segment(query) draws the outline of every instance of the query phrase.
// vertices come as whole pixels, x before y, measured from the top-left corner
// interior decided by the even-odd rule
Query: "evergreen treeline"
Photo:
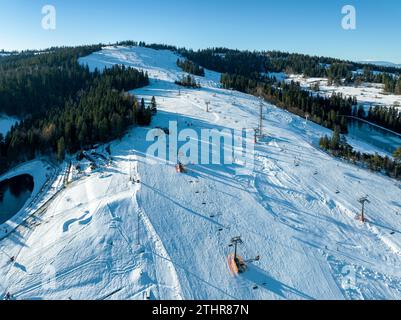
[[[223,73],[237,74],[244,76],[250,76],[255,74],[259,74],[268,70],[264,65],[265,59],[260,53],[245,51],[231,50],[223,48],[216,48],[214,49],[209,49],[196,51],[188,50],[180,50],[181,54],[190,60],[208,69]]]
[[[383,74],[382,76],[382,80],[381,82],[383,83],[385,87],[385,91],[391,93],[399,95],[401,95],[401,77],[395,77],[390,74]]]
[[[144,46],[158,50],[170,50],[178,53],[197,64],[209,69],[223,73],[236,74],[254,78],[260,75],[260,73],[275,72],[285,72],[288,74],[303,74],[308,77],[327,77],[332,84],[359,84],[363,82],[374,83],[381,83],[385,85],[385,91],[390,93],[401,94],[401,68],[388,66],[380,66],[343,60],[332,58],[293,53],[289,53],[278,51],[246,51],[234,50],[226,48],[212,48],[195,51],[164,44],[147,44],[143,42],[126,41],[117,44],[125,45]]]
[[[374,171],[384,173],[389,176],[397,179],[401,179],[401,147],[396,150],[393,155],[393,159],[387,156],[383,157],[376,153],[374,154],[368,154],[355,151],[352,146],[348,144],[345,137],[340,135],[340,129],[336,128],[331,138],[325,136],[320,139],[320,145],[322,149],[329,152],[335,156],[348,160],[354,163],[359,163]]]
[[[353,75],[351,71],[351,67],[349,64],[343,63],[333,63],[327,68],[326,75],[328,79],[328,84],[330,85],[334,83],[334,84],[338,85],[343,84],[343,79],[345,79],[345,83],[350,83],[353,81],[352,78]]]
[[[223,48],[212,48],[208,49],[195,51],[183,49],[176,49],[179,53],[203,67],[223,73],[235,74],[253,78],[258,77],[261,73],[274,72],[285,72],[288,74],[303,74],[308,77],[325,77],[329,79],[329,83],[338,85],[341,84],[358,84],[362,82],[367,82],[384,83],[387,92],[401,94],[401,69],[394,67],[376,66],[331,58],[314,56],[276,51],[258,52],[242,51]]]
[[[263,53],[216,48],[197,51],[187,51],[183,53],[186,57],[207,68],[223,73],[221,81],[224,87],[228,89],[232,88],[240,91],[264,96],[269,101],[296,114],[303,116],[307,114],[311,115],[311,120],[319,124],[332,129],[336,126],[340,126],[342,133],[347,131],[347,120],[345,116],[355,115],[357,108],[353,107],[357,104],[355,99],[345,98],[340,95],[334,95],[330,98],[320,97],[305,91],[296,84],[276,83],[275,79],[261,76],[261,71],[284,71],[292,73],[303,73],[309,76],[327,76],[330,82],[335,84],[368,81],[389,83],[393,80],[394,84],[386,84],[386,91],[399,91],[394,83],[401,83],[400,79],[395,76],[384,73],[374,73],[372,66],[321,57],[314,57],[298,54],[289,54],[278,52]],[[395,108],[376,107],[371,109],[367,115],[359,113],[359,117],[397,132],[401,133],[400,115]],[[385,71],[400,72],[400,69],[389,67],[373,67]],[[364,72],[352,73],[358,68],[363,68]]]
[[[353,107],[356,103],[355,98],[345,98],[339,94],[335,94],[328,98],[314,95],[313,93],[303,90],[297,82],[287,83],[284,82],[276,84],[266,81],[262,82],[237,75],[222,74],[221,80],[223,87],[227,89],[233,89],[259,96],[281,108],[285,109],[293,113],[304,117],[308,114],[312,121],[328,128],[333,129],[337,126],[341,127],[341,132],[347,132],[347,121],[346,117],[352,114]]]
[[[354,81],[357,77],[358,73],[354,74],[352,73],[362,69],[373,70],[373,65],[358,63],[333,58],[313,56],[303,54],[289,53],[277,51],[243,51],[224,48],[210,48],[196,51],[181,49],[175,49],[187,58],[204,67],[213,70],[223,73],[237,74],[245,76],[269,72],[286,72],[290,74],[303,74],[309,77],[326,77],[337,81],[343,78],[348,78],[348,81]],[[374,70],[386,74],[401,75],[401,69],[396,67],[374,66]],[[382,83],[383,79],[366,77],[364,81],[371,82],[377,81]]]
[[[187,59],[183,60],[177,59],[176,65],[179,67],[185,72],[195,75],[204,77],[205,75],[204,69],[197,64]]]
[[[385,92],[394,94],[401,95],[401,79],[400,75],[396,73],[374,72],[373,67],[364,67],[362,72],[353,75],[352,79],[347,82],[352,82],[357,85],[361,84],[362,82],[375,83],[382,83],[384,86],[384,90]]]

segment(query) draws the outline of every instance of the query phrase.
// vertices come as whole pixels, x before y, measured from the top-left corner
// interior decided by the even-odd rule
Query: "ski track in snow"
[[[401,272],[397,269],[401,262],[401,189],[390,179],[332,158],[315,147],[319,138],[330,131],[266,103],[264,124],[266,136],[255,147],[255,170],[249,175],[236,175],[237,165],[187,165],[187,174],[177,174],[172,163],[146,157],[146,151],[151,142],[144,140],[150,128],[131,128],[123,139],[110,143],[112,163],[99,162],[99,169],[80,175],[63,172],[56,180],[60,182],[65,174],[74,179],[37,215],[30,217],[0,242],[0,295],[10,292],[17,299],[338,299],[401,299]],[[173,82],[184,74],[176,65],[177,55],[169,51],[144,48],[108,47],[79,61],[93,69],[123,64],[147,71],[152,82],[149,86],[132,92],[148,101],[154,94],[158,104],[158,112],[150,127],[168,127],[169,121],[178,121],[178,129],[193,128],[199,133],[201,129],[254,129],[258,124],[259,102],[257,98],[241,93],[219,88],[219,74],[206,70],[206,78],[196,77],[203,87],[199,90],[180,88]],[[245,242],[238,251],[248,260],[260,254],[261,261],[249,263],[247,272],[235,278],[230,274],[226,260],[232,250],[228,245],[231,238],[240,234]],[[356,198],[369,193],[371,203],[367,208],[368,223],[363,224],[355,219],[360,209]],[[55,270],[55,287],[48,287],[46,271]],[[44,191],[42,197],[48,199],[54,190]],[[210,100],[210,113],[204,109]]]

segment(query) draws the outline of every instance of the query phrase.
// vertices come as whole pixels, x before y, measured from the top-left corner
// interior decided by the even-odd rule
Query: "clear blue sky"
[[[383,60],[401,63],[401,1],[397,0],[273,0],[88,0],[0,0],[0,49],[21,49],[44,48],[52,46],[114,42],[120,40],[133,40],[172,44],[196,49],[214,46],[223,46],[242,49],[272,49],[338,57],[356,60]],[[341,28],[341,7],[347,4],[355,5],[357,12],[357,30],[346,31]],[[41,28],[42,15],[41,10],[44,4],[53,4],[57,10],[57,29],[53,31],[46,31]]]

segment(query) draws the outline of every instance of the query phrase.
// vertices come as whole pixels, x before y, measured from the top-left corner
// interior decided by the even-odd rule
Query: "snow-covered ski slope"
[[[266,103],[264,124],[267,137],[256,146],[255,170],[247,176],[236,174],[235,165],[189,165],[185,174],[177,173],[173,164],[146,158],[146,151],[151,143],[144,140],[150,128],[133,128],[122,140],[111,143],[112,164],[70,183],[54,200],[35,223],[23,225],[13,235],[0,241],[0,286],[17,299],[395,299],[401,298],[401,190],[395,181],[332,158],[315,147],[318,138],[327,130]],[[191,128],[199,131],[203,128],[228,129],[256,128],[258,121],[259,101],[251,96],[218,88],[218,74],[209,71],[201,81],[202,89],[183,89],[173,83],[182,73],[176,66],[177,56],[171,52],[140,48],[110,47],[81,60],[92,68],[108,66],[116,63],[128,65],[148,71],[151,81],[150,86],[132,92],[148,101],[156,96],[159,111],[151,126],[167,127],[170,121],[178,121],[179,129]],[[228,246],[232,237],[240,235],[245,243],[239,249],[240,255],[249,260],[260,254],[260,261],[249,263],[247,272],[237,277],[231,276],[226,258],[234,250]],[[367,207],[367,223],[363,224],[356,219],[360,206],[357,199],[368,194],[371,202]],[[205,112],[205,101],[210,102],[210,113]]]

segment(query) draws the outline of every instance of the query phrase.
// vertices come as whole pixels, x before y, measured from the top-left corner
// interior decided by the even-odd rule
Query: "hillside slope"
[[[9,292],[17,299],[329,299],[401,299],[401,216],[400,187],[392,180],[334,159],[315,147],[320,136],[329,131],[270,105],[264,104],[266,137],[255,147],[255,170],[247,175],[238,174],[238,164],[220,165],[189,164],[185,174],[176,173],[175,163],[147,157],[146,152],[153,141],[146,141],[150,128],[133,128],[122,140],[111,143],[111,162],[92,172],[88,171],[70,184],[56,197],[36,224],[20,228],[17,235],[0,240],[0,276],[3,292]],[[169,127],[169,121],[177,121],[179,129],[193,128],[200,138],[200,129],[254,129],[258,122],[259,102],[255,97],[218,88],[219,73],[207,71],[205,78],[198,78],[202,85],[202,89],[183,89],[173,83],[183,74],[175,65],[177,57],[174,53],[143,48],[109,47],[80,60],[94,69],[106,67],[116,63],[128,65],[148,71],[152,85],[133,92],[148,101],[156,96],[159,111],[151,127]],[[238,250],[246,260],[259,255],[261,261],[250,263],[247,272],[234,278],[227,267],[227,257],[233,250],[229,245],[231,237],[242,235],[244,243]],[[371,201],[367,208],[368,223],[363,224],[356,219],[359,209],[358,198],[368,194]],[[205,102],[210,102],[210,112],[205,112]],[[105,146],[100,146],[96,152],[102,153]]]

